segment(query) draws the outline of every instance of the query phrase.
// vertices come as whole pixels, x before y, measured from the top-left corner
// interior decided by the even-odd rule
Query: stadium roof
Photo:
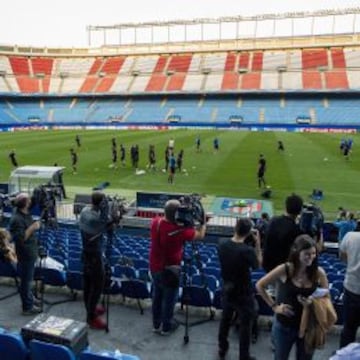
[[[93,45],[93,36],[101,32],[100,46],[115,45],[148,44],[178,42],[238,39],[244,38],[285,37],[346,34],[360,33],[360,7],[337,10],[320,10],[312,12],[296,12],[272,13],[250,16],[228,16],[216,18],[201,18],[186,20],[182,19],[167,21],[130,22],[111,25],[87,25],[89,47]]]

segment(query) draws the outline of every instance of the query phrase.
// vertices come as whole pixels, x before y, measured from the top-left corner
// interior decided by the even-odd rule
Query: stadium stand
[[[202,96],[198,95],[166,95],[121,97],[117,96],[99,97],[34,97],[30,98],[20,97],[3,97],[0,102],[0,119],[2,124],[56,123],[69,124],[92,123],[108,123],[143,124],[166,123],[168,119],[175,117],[182,123],[190,124],[229,125],[231,118],[241,118],[244,125],[249,124],[279,125],[284,124],[296,125],[298,118],[307,118],[309,124],[324,126],[344,126],[357,125],[358,109],[360,102],[356,94],[320,93],[308,94],[288,93],[284,95],[267,93],[257,94],[223,94]]]
[[[156,55],[89,56],[85,57],[25,56],[0,55],[0,72],[1,76],[0,89],[1,93],[46,94],[114,94],[156,92],[198,92],[202,91],[213,92],[228,90],[246,91],[251,90],[277,91],[282,90],[343,90],[360,88],[360,76],[356,70],[360,65],[360,51],[356,48],[341,48],[336,46],[327,48],[314,48],[277,50],[223,51],[200,53]]]

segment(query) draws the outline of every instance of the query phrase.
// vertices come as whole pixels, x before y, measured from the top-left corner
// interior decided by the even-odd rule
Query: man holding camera
[[[31,315],[41,313],[41,308],[36,305],[37,302],[32,293],[31,286],[34,275],[35,265],[38,255],[38,241],[36,237],[36,232],[40,227],[40,221],[34,221],[30,212],[31,200],[28,194],[24,193],[21,193],[16,196],[15,203],[15,210],[10,220],[9,226],[9,230],[15,245],[18,262],[18,268],[20,280],[20,285],[19,289],[22,305],[22,311],[23,315]]]
[[[84,267],[83,274],[83,282],[84,290],[83,294],[87,315],[87,322],[92,329],[106,329],[106,324],[101,316],[104,312],[103,307],[97,306],[104,288],[105,276],[105,272],[103,256],[103,233],[107,230],[108,220],[108,206],[105,194],[99,191],[94,191],[91,197],[91,206],[84,207],[80,214],[79,224],[82,240],[83,247],[82,258]]]
[[[251,270],[259,267],[262,262],[262,258],[259,232],[255,229],[252,230],[252,223],[250,219],[244,218],[240,218],[236,223],[234,236],[230,239],[228,239],[219,243],[218,251],[223,281],[223,310],[218,332],[219,358],[224,359],[229,347],[228,336],[230,327],[235,313],[237,313],[239,318],[239,360],[248,360],[255,359],[249,355],[251,332],[251,325],[256,315],[254,293],[251,281]],[[252,237],[252,244],[248,246],[247,241],[249,237]]]
[[[176,215],[178,210],[181,205],[178,200],[170,200],[166,202],[164,210],[164,218],[154,218],[151,224],[151,228],[150,269],[152,274],[153,286],[152,312],[153,322],[153,331],[162,335],[168,335],[174,331],[178,325],[173,318],[174,310],[178,294],[180,270],[180,265],[183,254],[183,246],[185,242],[204,238],[206,229],[205,224],[202,224],[199,229],[192,227],[185,227],[176,223]],[[171,269],[178,273],[173,276],[175,281],[171,281],[167,275],[171,275]]]

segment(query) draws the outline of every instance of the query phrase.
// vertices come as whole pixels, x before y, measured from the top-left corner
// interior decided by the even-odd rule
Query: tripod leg
[[[106,333],[109,333],[109,310],[110,298],[110,294],[108,294],[110,293],[106,294],[106,330],[105,328]]]
[[[189,305],[185,304],[185,329],[184,340],[184,344],[188,344],[189,340],[189,311],[188,306]]]

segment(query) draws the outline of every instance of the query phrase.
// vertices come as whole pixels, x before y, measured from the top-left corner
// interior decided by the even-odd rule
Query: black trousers
[[[219,328],[218,338],[219,350],[225,352],[229,349],[228,335],[235,313],[237,313],[239,324],[239,360],[248,360],[250,357],[249,348],[250,350],[250,344],[252,323],[255,316],[255,312],[254,297],[251,295],[247,296],[243,296],[235,300],[230,299],[224,294],[223,301],[223,310]]]
[[[101,254],[96,253],[94,254],[87,254],[83,256],[84,269],[83,282],[83,286],[84,288],[83,293],[85,306],[87,314],[87,320],[88,322],[92,320],[96,317],[96,312],[95,314],[96,306],[100,299],[104,287],[105,273],[104,266]]]

